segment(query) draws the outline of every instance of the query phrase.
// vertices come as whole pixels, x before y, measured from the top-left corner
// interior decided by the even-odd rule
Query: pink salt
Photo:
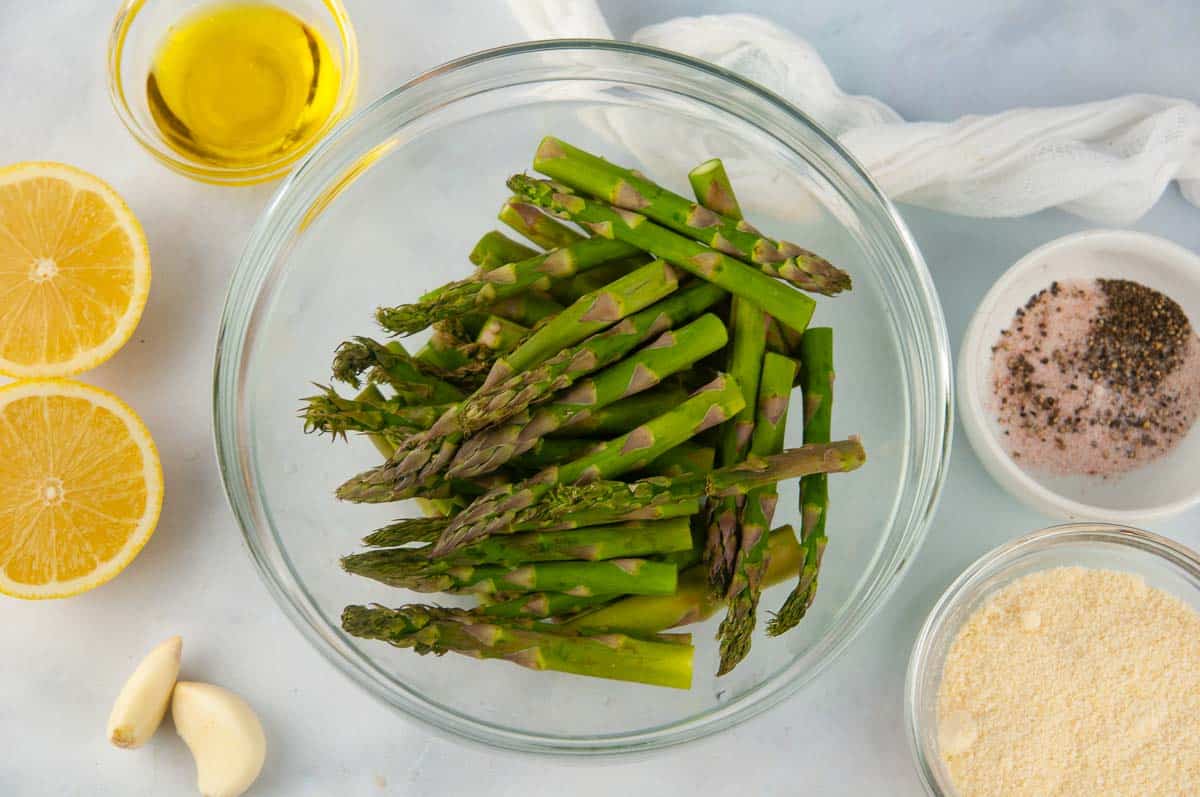
[[[1013,321],[994,346],[991,373],[993,409],[1002,428],[1007,451],[1023,468],[1060,475],[1082,474],[1107,476],[1132,470],[1165,455],[1181,441],[1200,412],[1200,339],[1191,334],[1181,365],[1165,376],[1155,390],[1136,394],[1115,388],[1089,375],[1081,357],[1093,319],[1104,309],[1107,300],[1096,281],[1057,282],[1057,295],[1048,290],[1033,299]],[[1113,428],[1103,419],[1124,415],[1144,416],[1165,406],[1164,402],[1173,407],[1171,425],[1148,432],[1125,426]],[[1038,388],[1035,396],[1022,395],[1009,363],[1020,354],[1032,369],[1026,379]],[[1079,417],[1077,427],[1064,431],[1046,423],[1047,409],[1036,401],[1052,397],[1059,418]]]

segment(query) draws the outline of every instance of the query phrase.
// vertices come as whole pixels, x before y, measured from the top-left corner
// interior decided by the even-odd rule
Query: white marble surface
[[[124,194],[147,228],[155,267],[153,292],[142,325],[129,347],[86,379],[116,389],[140,411],[160,442],[169,487],[160,529],[124,576],[85,597],[41,604],[0,599],[0,795],[156,796],[192,793],[193,774],[186,750],[170,731],[139,752],[117,751],[102,739],[111,696],[142,652],[170,633],[185,637],[185,675],[215,681],[248,695],[261,712],[270,742],[270,758],[254,795],[644,794],[683,795],[719,789],[754,795],[916,795],[921,789],[911,770],[902,724],[902,685],[905,662],[918,626],[938,594],[977,555],[1012,536],[1048,523],[999,492],[959,433],[945,500],[920,556],[900,588],[837,665],[806,690],[771,712],[715,738],[632,760],[571,762],[498,753],[439,736],[377,704],[331,668],[286,622],[254,572],[222,494],[211,449],[210,378],[212,351],[225,284],[250,225],[271,189],[220,189],[194,184],[154,164],[128,137],[109,107],[102,70],[112,2],[3,0],[0,14],[0,162],[50,158],[71,162],[105,177]],[[1137,90],[1200,99],[1194,77],[1200,73],[1200,7],[1191,0],[1103,0],[1066,2],[966,0],[809,0],[803,4],[764,0],[613,2],[603,3],[618,35],[672,15],[722,10],[758,10],[794,27],[817,46],[846,90],[878,95],[910,118],[944,119],[1018,105],[1086,101]],[[431,4],[348,0],[361,40],[365,99],[449,57],[518,38],[502,5],[452,0]],[[1085,225],[1057,212],[1011,221],[968,220],[904,209],[941,292],[954,346],[977,300],[1004,267],[1035,246]],[[1200,216],[1172,191],[1138,227],[1200,250]],[[1152,528],[1200,546],[1199,512]]]

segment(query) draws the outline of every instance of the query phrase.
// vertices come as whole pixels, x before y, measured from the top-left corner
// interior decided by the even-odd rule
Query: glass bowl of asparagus
[[[215,376],[215,435],[227,491],[253,557],[279,605],[323,655],[379,699],[440,729],[499,747],[548,753],[607,754],[659,748],[717,732],[777,704],[829,666],[887,597],[923,539],[945,473],[952,417],[948,344],[940,306],[921,256],[894,209],[837,143],[781,99],[718,68],[664,51],[609,41],[556,41],[506,47],[452,62],[386,95],[342,125],[281,186],[252,233],[233,278],[221,326]]]

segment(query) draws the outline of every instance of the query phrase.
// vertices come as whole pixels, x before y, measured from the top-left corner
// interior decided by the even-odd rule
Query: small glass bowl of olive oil
[[[340,0],[126,0],[114,23],[109,46],[109,92],[120,118],[138,141],[161,162],[183,174],[209,183],[250,184],[280,177],[348,112],[354,98],[358,74],[356,38]]]

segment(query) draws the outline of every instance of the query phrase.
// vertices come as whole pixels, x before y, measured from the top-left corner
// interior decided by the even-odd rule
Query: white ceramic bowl
[[[1050,516],[1072,520],[1104,520],[1129,523],[1174,515],[1200,502],[1200,479],[1195,475],[1200,464],[1200,433],[1194,429],[1170,454],[1128,473],[1110,477],[1060,476],[1027,472],[1008,455],[991,401],[991,348],[1012,320],[1016,310],[1053,281],[1105,278],[1131,279],[1164,293],[1180,304],[1194,326],[1200,318],[1200,256],[1169,241],[1141,233],[1115,230],[1092,230],[1060,238],[1032,251],[1008,270],[985,296],[969,324],[959,355],[957,382],[960,415],[970,443],[987,470],[1005,489],[1027,505]]]

